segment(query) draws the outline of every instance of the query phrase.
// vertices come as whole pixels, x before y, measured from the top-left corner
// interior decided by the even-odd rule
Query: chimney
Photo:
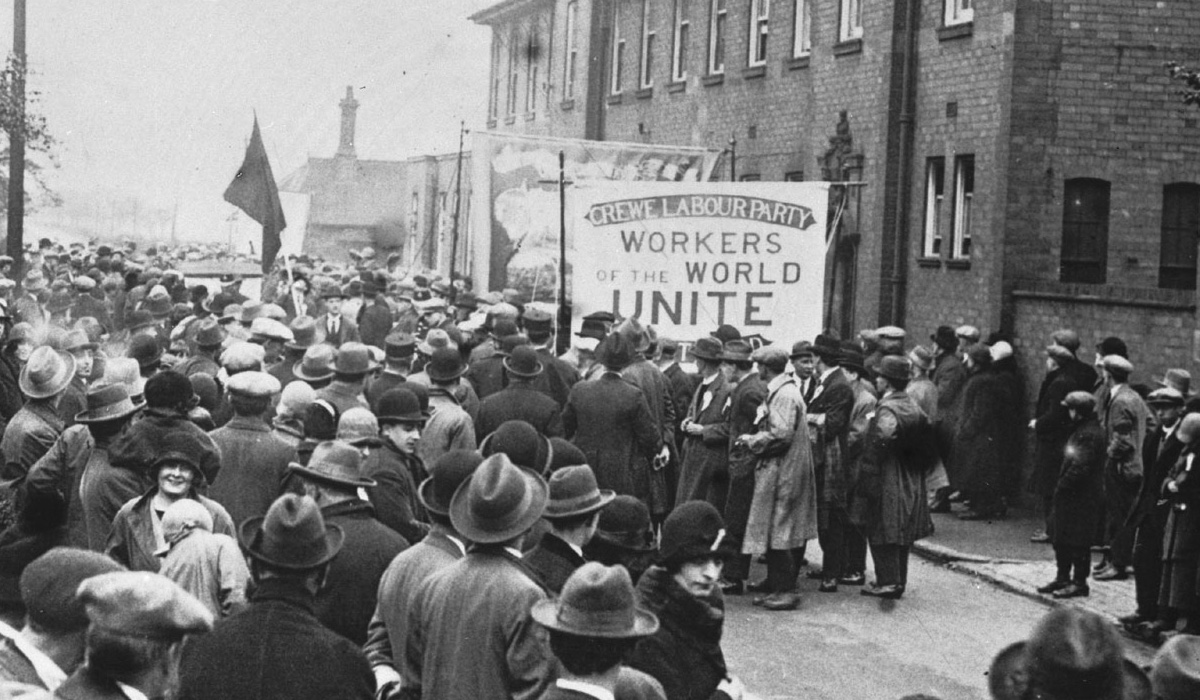
[[[359,103],[354,99],[352,86],[347,86],[345,98],[339,104],[342,113],[339,145],[336,156],[356,158],[354,143],[355,129],[355,116]]]

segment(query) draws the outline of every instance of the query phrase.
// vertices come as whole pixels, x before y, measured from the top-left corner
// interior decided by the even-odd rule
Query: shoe
[[[1070,583],[1069,581],[1061,580],[1054,580],[1054,581],[1039,587],[1035,590],[1039,593],[1044,594],[1050,594],[1067,587]]]
[[[1148,621],[1135,625],[1125,627],[1126,631],[1132,636],[1143,641],[1153,644],[1161,644],[1163,641],[1163,635],[1168,632],[1174,632],[1174,627],[1165,621],[1159,620]]]
[[[770,595],[762,602],[761,607],[767,610],[778,611],[786,611],[795,610],[799,607],[801,599],[798,593],[790,592],[777,592]]]
[[[1097,568],[1093,566],[1093,576],[1099,576],[1106,575],[1110,573],[1114,570],[1111,563],[1105,563],[1104,566]]]
[[[893,600],[898,599],[903,595],[904,587],[899,585],[890,585],[880,586],[876,584],[872,584],[861,589],[859,595],[876,597]]]
[[[1109,559],[1105,558],[1093,566],[1093,573],[1098,573],[1109,567],[1110,565]]]
[[[1030,542],[1035,543],[1050,543],[1050,536],[1043,530],[1039,529],[1032,534],[1030,538]]]
[[[825,577],[823,570],[810,570],[805,573],[805,578],[812,580],[823,580]]]
[[[838,592],[838,583],[837,579],[830,579],[822,581],[817,590],[824,593]]]
[[[745,589],[747,592],[756,593],[770,593],[771,591],[766,578],[759,581],[746,584]]]
[[[761,607],[765,601],[770,595],[769,593],[760,593],[762,594],[755,595],[752,599],[752,605]]]
[[[740,581],[723,581],[719,584],[723,594],[727,596],[739,596],[745,594],[746,585],[744,581],[738,580]]]
[[[1125,580],[1129,578],[1128,570],[1124,567],[1110,567],[1107,570],[1095,575],[1094,579],[1098,581],[1116,581]]]
[[[1122,625],[1127,627],[1131,627],[1139,625],[1143,623],[1152,622],[1152,618],[1143,615],[1139,612],[1135,612],[1130,614],[1121,616],[1117,618],[1117,622]]]
[[[861,572],[855,572],[853,573],[844,575],[838,579],[838,584],[853,586],[861,586],[865,584],[865,575]]]
[[[1056,599],[1062,599],[1078,597],[1087,597],[1090,591],[1087,585],[1075,583],[1071,583],[1065,587],[1052,593],[1052,597]]]

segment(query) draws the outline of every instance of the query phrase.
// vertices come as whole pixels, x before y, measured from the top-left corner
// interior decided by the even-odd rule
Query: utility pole
[[[730,182],[736,182],[736,147],[737,145],[736,132],[731,132],[731,135],[729,143],[729,149],[730,159],[729,163],[730,169]]]
[[[465,121],[461,121],[460,126],[460,140],[456,166],[455,199],[453,214],[453,220],[449,269],[451,303],[457,301],[459,291],[455,285],[456,261],[458,253],[459,231],[459,226],[461,206],[461,184],[465,129]]]
[[[15,123],[9,134],[10,142],[7,223],[7,254],[12,257],[17,274],[23,273],[24,259],[23,221],[24,215],[25,122],[26,20],[26,0],[14,0],[14,21],[13,58],[15,73],[13,83],[13,102],[16,107]]]

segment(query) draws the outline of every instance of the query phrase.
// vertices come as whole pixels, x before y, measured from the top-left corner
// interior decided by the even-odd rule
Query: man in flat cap
[[[560,409],[565,405],[570,389],[580,378],[579,373],[574,367],[554,355],[554,320],[549,312],[531,306],[525,310],[523,315],[526,332],[545,370],[542,376],[538,381],[544,384],[543,390],[548,390],[550,396],[558,405]]]
[[[877,374],[882,358],[886,356],[904,356],[904,343],[906,336],[906,331],[898,326],[882,326],[875,330],[875,335],[877,346],[865,359],[866,368]]]
[[[1101,423],[1105,430],[1108,458],[1105,464],[1105,544],[1111,549],[1096,571],[1096,580],[1122,580],[1128,577],[1128,569],[1132,563],[1133,529],[1125,526],[1126,520],[1134,505],[1144,472],[1143,453],[1144,441],[1150,416],[1148,407],[1137,392],[1127,382],[1134,369],[1132,363],[1122,355],[1106,355],[1101,362],[1106,395],[1100,411]]]

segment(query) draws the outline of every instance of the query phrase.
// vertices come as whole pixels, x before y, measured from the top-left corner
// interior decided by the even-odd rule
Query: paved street
[[[729,598],[724,648],[730,667],[758,697],[766,699],[843,700],[851,698],[896,700],[908,694],[923,693],[947,700],[987,700],[986,672],[991,659],[1001,647],[1027,637],[1034,624],[1050,609],[1047,605],[1006,591],[990,583],[914,556],[910,564],[910,590],[900,602],[882,601],[860,596],[857,589],[844,587],[837,594],[817,594],[815,581],[801,581],[805,599],[799,611],[768,613],[752,606],[749,596]],[[1150,662],[1151,649],[1131,644],[1127,653],[1141,665]]]

